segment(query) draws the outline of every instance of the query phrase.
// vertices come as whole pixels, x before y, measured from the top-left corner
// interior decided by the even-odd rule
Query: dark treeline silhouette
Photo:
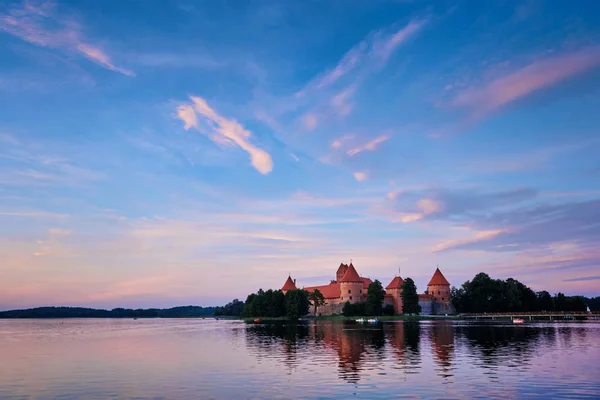
[[[227,305],[215,307],[214,314],[216,316],[233,316],[238,317],[242,314],[244,307],[244,302],[237,299],[234,299],[233,301],[226,304]]]
[[[0,312],[0,318],[159,318],[176,318],[212,316],[216,308],[213,307],[189,306],[181,306],[165,309],[133,309],[117,308],[110,310],[75,307],[41,307],[29,309],[5,311]]]
[[[458,313],[523,312],[548,311],[586,311],[588,306],[593,311],[600,309],[600,297],[588,299],[582,296],[565,296],[562,292],[553,296],[547,291],[535,292],[524,284],[512,278],[505,280],[491,278],[485,273],[479,273],[470,281],[465,282],[460,288],[452,287],[452,302]]]
[[[281,290],[274,290],[270,289],[266,291],[260,289],[257,293],[253,293],[248,296],[243,308],[242,317],[270,317],[272,318],[285,317],[292,319],[296,319],[305,315],[308,313],[310,304],[308,292],[300,289],[286,291],[285,296]]]

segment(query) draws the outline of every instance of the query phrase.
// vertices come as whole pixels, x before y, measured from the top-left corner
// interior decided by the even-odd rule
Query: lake
[[[351,322],[327,321],[268,324],[249,324],[239,321],[204,319],[51,319],[47,320],[0,320],[0,399],[193,399],[314,398],[454,398],[600,398],[600,322],[532,323],[517,327],[510,324],[454,321],[389,322],[367,325]]]

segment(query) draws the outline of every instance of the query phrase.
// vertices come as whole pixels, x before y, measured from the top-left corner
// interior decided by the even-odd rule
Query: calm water
[[[152,319],[144,320],[0,320],[0,399],[104,399],[317,398],[388,398],[395,397],[430,398],[600,398],[600,323],[529,324],[524,326],[455,322],[387,322],[378,326],[326,321],[271,325],[247,324],[237,321]]]

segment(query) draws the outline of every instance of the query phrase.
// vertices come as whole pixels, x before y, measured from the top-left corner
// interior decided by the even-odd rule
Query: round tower
[[[403,304],[401,295],[402,293],[402,286],[404,282],[402,278],[397,275],[388,285],[385,289],[387,294],[389,294],[392,298],[392,302],[394,309],[395,314],[403,314]]]
[[[340,280],[340,296],[341,302],[346,302],[355,303],[360,301],[362,296],[363,286],[363,282],[353,265],[350,263],[344,275]]]
[[[427,286],[427,293],[431,296],[433,301],[441,303],[451,303],[451,298],[450,283],[446,279],[439,269],[437,268],[433,276],[429,282]]]

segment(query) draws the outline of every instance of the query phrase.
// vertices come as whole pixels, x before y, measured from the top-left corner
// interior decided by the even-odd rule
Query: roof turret
[[[340,282],[362,282],[362,280],[354,267],[352,263],[351,262],[341,280],[340,278]]]
[[[449,286],[450,284],[438,268],[436,268],[436,270],[433,275],[427,286],[436,285],[447,285]]]
[[[295,284],[294,279],[293,281],[290,275],[287,279],[281,290],[283,291],[292,290],[296,290],[297,288]]]
[[[385,289],[401,289],[404,282],[402,278],[400,276],[396,276],[386,287]]]

